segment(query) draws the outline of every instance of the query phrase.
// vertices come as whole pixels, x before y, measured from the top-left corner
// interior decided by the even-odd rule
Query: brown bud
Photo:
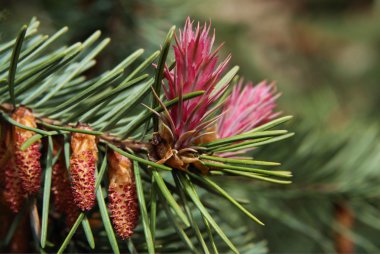
[[[183,171],[187,171],[190,164],[194,165],[202,171],[202,173],[208,173],[208,168],[201,164],[199,160],[197,155],[197,151],[192,148],[181,148],[181,144],[183,144],[183,141],[187,140],[193,135],[195,131],[189,131],[182,134],[175,143],[173,135],[169,127],[161,122],[160,123],[158,133],[154,133],[153,137],[150,143],[150,147],[148,157],[159,164],[165,164],[173,168],[178,169]],[[206,140],[212,140],[216,134],[215,133],[215,127],[207,129],[209,133],[204,136],[200,136],[196,141],[197,145],[199,143],[206,142]]]
[[[109,189],[109,209],[115,230],[119,236],[123,239],[130,237],[133,233],[134,228],[137,226],[138,220],[139,212],[135,181],[131,161],[127,158],[113,151],[108,154],[109,166],[109,178],[110,182]]]
[[[91,209],[95,203],[95,170],[98,157],[97,140],[95,136],[93,135],[78,133],[73,133],[71,137],[71,146],[72,152],[70,160],[70,172],[72,183],[72,191],[76,205],[83,211]],[[82,124],[78,124],[77,128],[85,130],[91,130],[90,127]]]
[[[24,142],[35,134],[35,132],[27,130],[14,126],[13,129],[14,151],[15,155],[15,161],[21,180],[21,184],[24,190],[29,194],[35,193],[39,191],[40,187],[41,172],[40,157],[41,157],[40,148],[41,143],[38,141],[33,144],[23,151],[21,150],[21,146]],[[12,114],[12,118],[19,123],[29,127],[35,128],[37,127],[36,120],[31,110],[25,107],[21,106]]]
[[[203,144],[215,141],[219,139],[218,135],[217,134],[217,128],[215,124],[214,126],[207,128],[205,133],[196,139],[194,140],[194,144],[199,145],[199,144]]]
[[[151,139],[151,144],[153,148],[151,152],[150,157],[158,159],[155,163],[161,164],[165,164],[171,167],[182,170],[186,171],[189,164],[185,164],[177,154],[177,151],[174,149],[172,149],[172,144],[165,139],[164,136],[168,136],[168,135],[164,133],[167,133],[167,129],[163,129],[163,133],[159,134],[160,133],[155,133],[152,140]]]

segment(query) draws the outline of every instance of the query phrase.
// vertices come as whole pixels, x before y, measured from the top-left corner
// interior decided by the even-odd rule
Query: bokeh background
[[[249,222],[260,250],[272,253],[380,253],[380,120],[380,0],[199,0],[185,1],[163,0],[0,0],[0,41],[14,38],[20,26],[29,21],[32,16],[37,16],[41,22],[41,31],[49,34],[66,25],[71,29],[60,43],[71,42],[84,39],[98,28],[112,40],[111,45],[100,56],[95,72],[99,72],[115,64],[137,48],[145,48],[147,55],[160,47],[165,35],[172,24],[181,27],[187,15],[202,22],[211,21],[216,30],[217,43],[225,42],[222,54],[232,53],[232,63],[241,66],[241,74],[247,80],[258,82],[264,79],[276,82],[278,89],[282,94],[277,108],[284,113],[296,116],[288,128],[296,132],[296,137],[254,152],[256,158],[283,162],[282,168],[292,170],[294,174],[294,184],[287,186],[277,186],[254,182],[241,183],[229,179],[221,183],[237,196],[252,201],[247,206],[267,224],[263,227]],[[225,217],[233,217],[233,226],[238,230],[239,225],[247,224],[247,219],[240,218],[236,211],[224,204]]]

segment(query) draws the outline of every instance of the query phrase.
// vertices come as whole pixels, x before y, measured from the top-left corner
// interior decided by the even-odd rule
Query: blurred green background
[[[141,47],[146,49],[147,54],[157,49],[171,25],[182,26],[187,15],[202,22],[211,21],[216,30],[217,43],[225,42],[222,54],[232,53],[232,63],[241,66],[241,74],[247,80],[258,82],[264,79],[276,81],[282,95],[279,101],[279,111],[296,116],[288,128],[296,132],[296,137],[254,152],[256,158],[283,162],[283,168],[292,170],[294,174],[294,184],[287,186],[278,186],[252,182],[242,184],[231,179],[222,183],[238,197],[252,200],[248,207],[266,223],[265,228],[251,223],[252,230],[257,233],[257,241],[265,241],[270,253],[338,253],[380,253],[380,133],[379,129],[380,81],[380,0],[202,0],[185,1],[163,0],[32,0],[24,1],[0,0],[0,41],[13,38],[21,25],[28,22],[32,16],[37,16],[42,23],[41,32],[50,33],[64,26],[69,26],[70,31],[65,38],[69,43],[84,39],[95,30],[99,29],[112,39],[111,45],[101,55],[95,71],[99,72],[118,62],[135,49]],[[246,224],[245,220],[236,218],[235,225]],[[237,211],[225,209],[226,217]]]

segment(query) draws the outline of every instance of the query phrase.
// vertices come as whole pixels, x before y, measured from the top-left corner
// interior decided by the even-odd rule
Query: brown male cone
[[[74,198],[71,189],[69,175],[64,161],[63,151],[62,151],[52,169],[52,189],[54,205],[57,211],[58,212],[66,215],[66,223],[69,228],[75,223],[80,211],[74,202]],[[54,139],[54,150],[53,154],[56,156],[60,147],[64,147],[58,139]]]
[[[131,161],[127,158],[113,151],[108,153],[109,169],[108,167],[109,175],[109,181],[110,181],[108,193],[109,205],[108,205],[115,230],[121,239],[125,239],[131,236],[135,227],[137,226],[139,212],[135,180]]]
[[[1,160],[0,164],[1,176],[2,199],[5,203],[12,211],[16,213],[19,211],[26,196],[25,192],[21,186],[21,179],[19,176],[18,169],[15,163],[15,150],[14,141],[12,137],[12,133],[13,129],[7,126],[3,126],[2,132],[3,138],[1,142]]]
[[[21,148],[22,144],[27,140],[36,134],[35,132],[23,129],[13,125],[12,130],[12,134],[14,147],[15,163],[19,176],[21,180],[21,185],[27,194],[32,194],[38,192],[40,188],[41,172],[41,168],[40,161],[41,153],[40,151],[41,141],[39,140],[35,142],[22,152]],[[15,112],[11,115],[12,119],[21,124],[30,127],[35,128],[37,127],[36,120],[31,110],[23,106],[21,106],[15,110]]]
[[[72,191],[76,205],[83,211],[89,210],[95,205],[95,170],[98,157],[97,140],[96,136],[88,134],[78,133],[73,133],[71,137],[71,145],[72,153],[70,159],[70,172],[72,183]],[[82,124],[78,124],[76,128],[84,130],[92,130],[89,126]]]

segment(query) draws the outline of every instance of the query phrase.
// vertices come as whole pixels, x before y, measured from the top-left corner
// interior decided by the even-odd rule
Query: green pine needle
[[[164,70],[167,57],[169,52],[171,41],[175,31],[176,26],[172,26],[168,33],[166,37],[163,45],[161,51],[158,63],[156,68],[154,85],[153,88],[157,94],[159,97],[161,93],[161,88]],[[156,131],[158,130],[158,120],[155,116],[153,119],[153,130]],[[157,100],[153,99],[152,102],[152,108],[156,108],[159,105]]]
[[[155,241],[156,229],[157,217],[156,219],[157,213],[157,192],[156,188],[157,188],[154,177],[152,177],[151,184],[150,203],[150,222],[149,220],[150,226],[150,230],[152,235],[153,241],[153,242]]]
[[[264,140],[259,140],[247,141],[239,143],[235,145],[234,145],[218,148],[211,151],[215,152],[231,152],[258,147],[261,146],[266,145],[280,141],[292,137],[296,133],[289,133],[287,134],[271,138],[267,138]]]
[[[48,220],[49,212],[50,197],[51,185],[52,172],[53,148],[53,141],[50,135],[48,138],[48,145],[46,161],[45,177],[44,182],[43,198],[42,215],[41,237],[41,247],[44,248],[46,243],[47,237]]]
[[[85,216],[86,215],[82,212],[81,212],[74,224],[71,228],[69,232],[64,241],[57,252],[57,254],[62,254],[69,244],[73,236],[81,223]]]
[[[164,209],[167,216],[167,217],[175,229],[177,233],[179,236],[189,249],[191,251],[194,253],[198,254],[200,253],[196,248],[184,230],[182,225],[180,225],[176,219],[176,218],[172,213],[168,205],[166,199],[162,196],[161,192],[158,196],[160,197],[160,199],[162,206]]]
[[[86,215],[82,221],[82,225],[87,241],[88,242],[91,249],[94,249],[95,247],[95,242],[94,238],[89,221],[88,220],[87,216]]]
[[[204,155],[200,155],[199,157],[200,159],[204,159],[221,162],[234,164],[249,165],[268,166],[278,166],[282,164],[275,162],[260,161],[247,159],[241,159],[227,158],[215,156]]]
[[[45,122],[39,122],[39,125],[41,125],[49,129],[60,131],[72,132],[76,133],[80,133],[92,135],[102,135],[103,133],[104,132],[90,130],[86,130],[74,128],[62,126],[52,125],[54,124],[49,124]]]
[[[223,169],[223,168],[219,171],[225,172],[229,174],[240,176],[242,176],[255,179],[269,182],[273,183],[282,184],[291,184],[292,182],[293,181],[284,180],[280,180],[263,176],[260,174],[253,173],[240,171],[233,170],[227,169]],[[212,174],[212,175],[218,171],[214,171],[210,173]]]
[[[225,89],[226,85],[230,83],[231,81],[235,76],[239,70],[239,66],[235,66],[229,70],[219,81],[215,86],[215,87],[212,92],[210,96],[213,96],[219,92],[220,92],[221,89]]]
[[[154,179],[155,177],[156,184],[161,193],[168,203],[173,209],[178,217],[181,219],[184,224],[188,227],[190,226],[190,222],[188,220],[186,216],[176,201],[173,196],[168,189],[162,177],[159,172],[155,171],[152,172]]]
[[[112,249],[115,254],[119,254],[120,253],[119,248],[113,229],[110,219],[107,209],[107,205],[105,203],[103,194],[101,186],[99,186],[99,187],[96,191],[96,195],[99,209],[103,223],[106,233],[108,239],[110,243]]]
[[[182,185],[184,186],[185,190],[195,205],[210,224],[219,235],[222,239],[229,247],[234,253],[239,253],[239,252],[235,246],[228,238],[204,206],[198,196],[189,179],[181,174],[179,174]]]
[[[222,195],[229,201],[245,214],[250,218],[257,223],[261,225],[263,225],[265,224],[261,221],[255,216],[247,210],[238,202],[232,197],[224,190],[218,185],[210,179],[208,177],[202,176],[203,177],[193,174],[191,174],[192,177],[197,179],[197,180],[201,181],[206,184],[207,184],[212,188],[214,189]]]
[[[14,84],[16,73],[19,57],[21,50],[22,45],[24,40],[27,29],[27,25],[24,25],[21,29],[16,40],[16,41],[12,54],[9,71],[8,74],[8,84],[10,97],[14,108],[16,107],[16,100],[14,90]]]
[[[44,137],[44,136],[40,134],[36,134],[26,140],[21,146],[21,148],[20,146],[21,151],[25,151],[28,148],[33,144],[39,140],[43,137]],[[49,136],[50,138],[50,135]]]
[[[100,168],[99,172],[96,177],[95,188],[96,191],[98,189],[100,185],[105,172],[107,167],[107,151],[105,151],[105,154]]]
[[[151,166],[155,168],[163,170],[170,171],[173,169],[164,165],[155,163],[151,161],[143,159],[139,157],[128,153],[124,151],[112,144],[107,142],[105,142],[109,148],[110,147],[113,150],[122,155],[134,161],[136,161],[146,165]]]
[[[70,176],[70,153],[70,136],[66,134],[64,136],[64,145],[63,143],[64,156],[66,168],[68,171]]]
[[[144,230],[145,240],[147,244],[148,249],[148,253],[151,254],[155,253],[155,250],[153,237],[150,228],[145,199],[144,195],[142,182],[140,174],[140,169],[137,161],[133,161],[133,168],[135,177],[136,187],[141,216]]]
[[[227,169],[233,169],[233,170],[246,172],[262,174],[263,175],[269,175],[281,177],[291,177],[291,173],[288,171],[273,171],[260,169],[244,167],[232,165],[225,164],[219,163],[211,163],[206,161],[206,162],[203,161],[202,163],[207,166],[214,168]]]
[[[255,128],[248,132],[251,133],[255,132],[264,131],[270,129],[288,121],[292,119],[294,117],[292,116],[285,116],[273,120],[265,124],[259,126]]]
[[[16,126],[22,129],[23,129],[35,132],[44,136],[48,136],[56,134],[54,133],[56,132],[49,132],[39,129],[31,127],[26,126],[22,124],[21,124],[14,120],[9,116],[6,113],[2,112],[1,113],[2,117],[11,124]]]
[[[198,225],[192,214],[185,194],[183,188],[177,175],[175,172],[172,172],[173,177],[175,181],[176,189],[179,194],[185,210],[187,216],[190,221],[191,226],[195,232],[198,241],[202,247],[203,253],[209,254],[210,253]]]
[[[269,137],[282,135],[288,133],[288,131],[284,130],[276,130],[272,131],[266,131],[260,132],[246,133],[229,137],[225,138],[219,139],[215,141],[204,144],[202,145],[206,147],[211,147],[229,144],[237,142],[243,140],[248,140],[252,139],[257,138]]]

